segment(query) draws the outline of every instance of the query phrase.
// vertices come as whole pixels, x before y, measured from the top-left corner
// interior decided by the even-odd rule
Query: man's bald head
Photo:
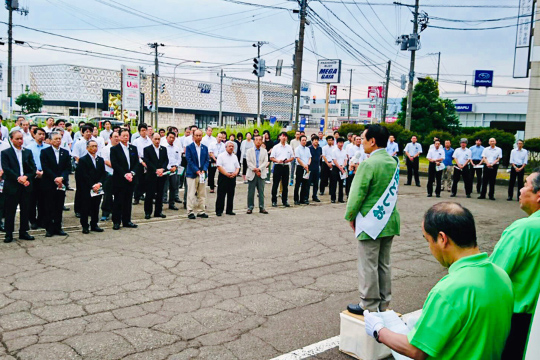
[[[453,202],[440,202],[428,209],[424,216],[424,230],[436,241],[440,233],[444,233],[449,238],[459,247],[464,248],[472,248],[477,246],[477,239],[474,218],[471,212],[460,204]]]

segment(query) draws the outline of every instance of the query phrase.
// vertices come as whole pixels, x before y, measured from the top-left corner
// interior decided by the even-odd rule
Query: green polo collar
[[[472,266],[476,265],[482,262],[487,262],[488,260],[488,256],[486,252],[485,252],[465,257],[460,259],[452,264],[449,268],[448,272],[451,273],[457,271],[463,267]]]

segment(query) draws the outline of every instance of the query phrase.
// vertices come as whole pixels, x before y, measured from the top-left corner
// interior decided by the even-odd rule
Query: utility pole
[[[150,123],[153,124],[154,118],[154,113],[153,109],[155,109],[154,106],[154,97],[155,93],[154,89],[154,85],[155,79],[154,81],[155,76],[156,75],[152,74],[152,78],[151,93],[151,103],[152,105],[150,109],[151,113]]]
[[[388,62],[386,74],[386,80],[384,90],[384,100],[382,110],[381,122],[385,124],[386,118],[387,107],[388,95],[389,83],[390,79],[391,61],[390,59]]]
[[[465,84],[464,93],[465,94],[466,94],[467,84],[467,80],[465,80],[464,86]]]
[[[223,78],[224,76],[223,69],[221,69],[220,74],[220,96],[219,109],[218,126],[222,127],[223,126],[222,113],[222,109],[223,99],[222,95],[223,87]]]
[[[153,43],[148,44],[150,48],[154,49],[155,53],[155,76],[154,85],[152,91],[154,93],[155,93],[154,97],[155,103],[152,104],[155,106],[154,122],[153,126],[157,129],[158,125],[158,101],[159,91],[158,93],[159,85],[159,65],[158,56],[160,55],[158,52],[158,48],[161,46],[166,46],[162,43],[158,43],[157,42]]]
[[[13,40],[13,33],[12,29],[13,25],[13,11],[19,12],[21,15],[28,16],[28,9],[18,7],[18,1],[13,2],[13,0],[6,0],[6,8],[9,13],[8,28],[8,75],[7,96],[10,102],[10,112],[11,114],[12,99],[12,69],[13,63],[12,59],[13,53],[12,54]]]
[[[412,114],[412,100],[414,80],[415,75],[414,71],[415,65],[415,56],[416,50],[411,50],[411,54],[410,67],[408,89],[407,103],[406,116],[405,127],[407,130],[411,130]],[[418,34],[418,24],[419,4],[419,0],[415,0],[414,20],[413,27],[413,34],[416,35]]]
[[[352,85],[352,75],[353,69],[349,69],[350,73],[350,81],[349,92],[348,109],[348,122],[350,122],[350,117],[352,105],[351,104]]]
[[[298,45],[295,57],[295,64],[294,89],[297,101],[296,104],[296,110],[295,119],[294,130],[298,129],[300,110],[301,83],[302,67],[303,58],[304,42],[304,37],[306,21],[307,9],[307,0],[300,0],[301,5],[300,10],[300,23],[299,32]]]
[[[292,91],[291,114],[290,120],[290,124],[292,124],[293,120],[295,117],[294,112],[295,108],[296,88],[296,56],[298,49],[298,40],[295,40],[295,51],[293,55],[293,66]]]
[[[441,52],[438,52],[438,59],[437,74],[437,85],[439,84],[439,80],[440,66],[440,62]]]

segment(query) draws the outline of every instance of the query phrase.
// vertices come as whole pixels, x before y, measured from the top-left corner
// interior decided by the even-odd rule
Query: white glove
[[[363,316],[364,314],[365,328],[366,332],[369,336],[374,337],[374,332],[378,332],[379,331],[384,327],[384,323],[382,319],[378,314],[379,313],[370,313],[369,310],[365,310]]]

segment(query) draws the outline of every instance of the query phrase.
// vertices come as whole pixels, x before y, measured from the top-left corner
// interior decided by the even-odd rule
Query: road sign
[[[140,70],[139,66],[122,65],[122,101],[124,109],[140,109]]]
[[[474,73],[473,80],[474,78],[473,85],[475,87],[492,87],[493,85],[493,79],[494,71],[492,70],[475,70]]]
[[[332,85],[331,87],[330,85],[329,103],[332,104],[336,104],[337,102],[337,87],[336,85]]]
[[[318,60],[317,83],[339,83],[341,75],[341,60],[337,59],[329,59],[327,60]]]

